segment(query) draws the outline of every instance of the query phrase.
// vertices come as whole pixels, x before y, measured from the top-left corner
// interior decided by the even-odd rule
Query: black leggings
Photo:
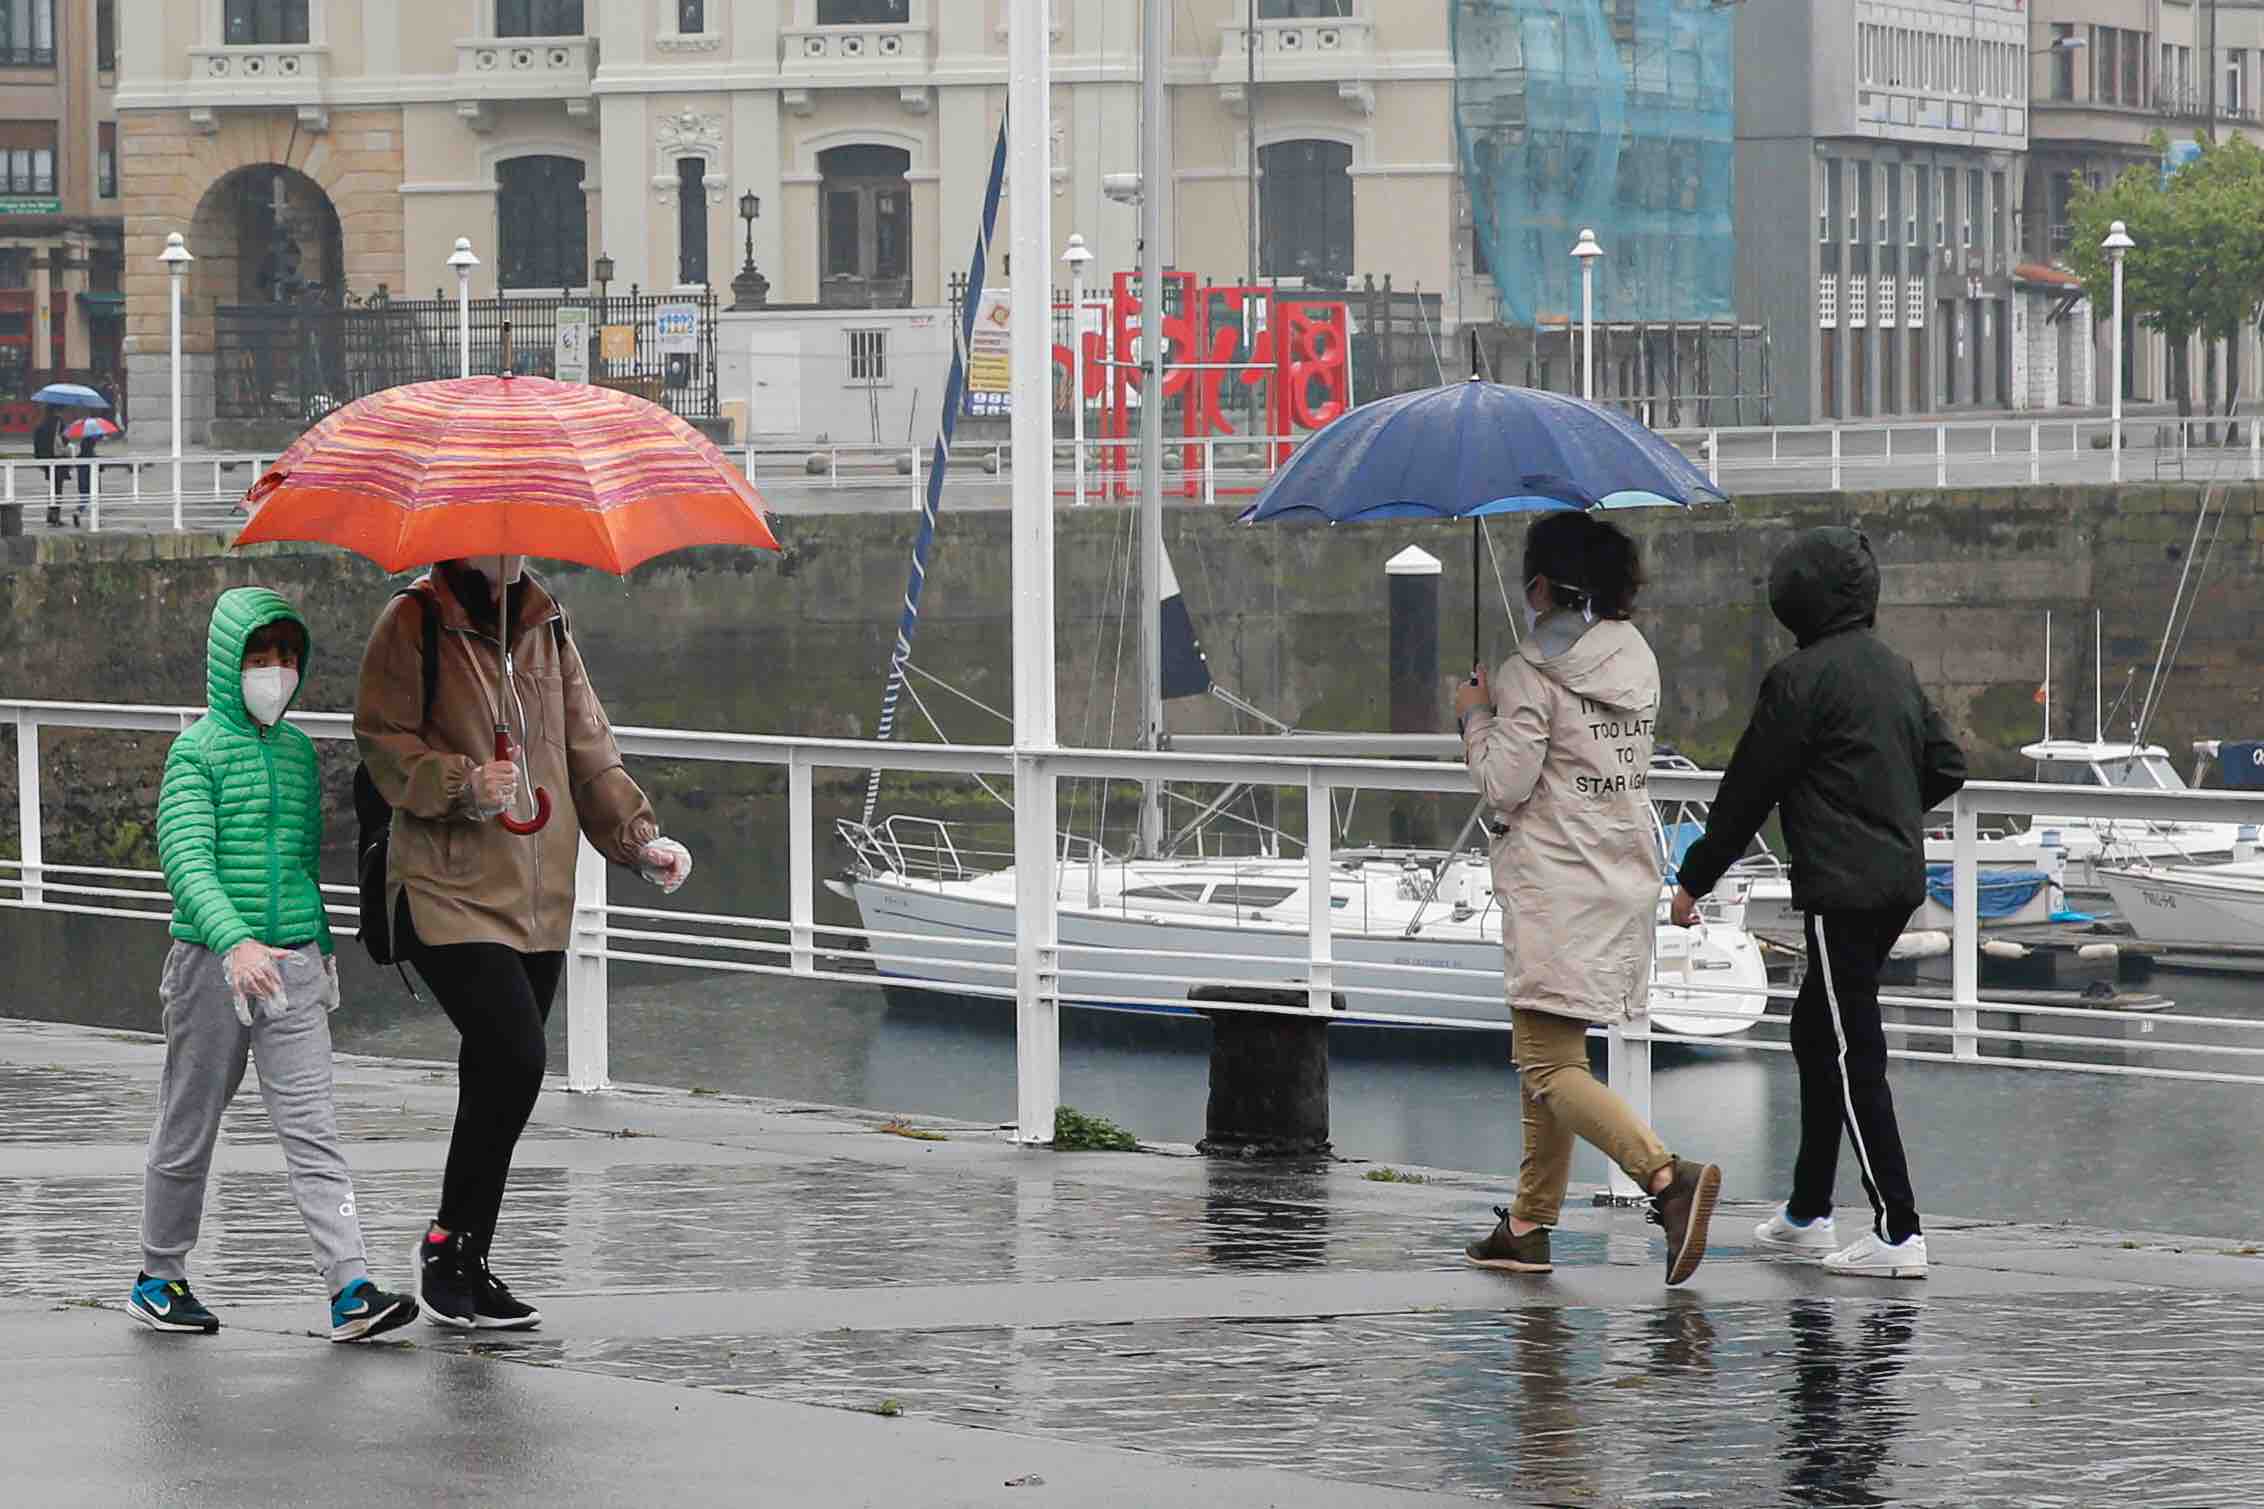
[[[405,895],[395,921],[401,957],[413,964],[461,1035],[458,1110],[445,1172],[437,1223],[446,1231],[467,1233],[472,1246],[482,1251],[493,1236],[515,1149],[542,1088],[547,1052],[545,1028],[563,966],[563,952],[522,953],[496,942],[430,946],[418,939]]]

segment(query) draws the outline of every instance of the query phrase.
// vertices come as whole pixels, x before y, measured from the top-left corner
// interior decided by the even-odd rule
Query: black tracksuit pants
[[[516,1147],[541,1091],[547,1056],[545,1029],[565,960],[562,952],[521,953],[497,942],[428,946],[417,937],[405,895],[395,920],[400,956],[417,969],[460,1034],[459,1104],[445,1171],[437,1224],[449,1232],[465,1232],[473,1251],[485,1251],[493,1236]]]
[[[1801,1137],[1787,1213],[1801,1221],[1831,1215],[1843,1125],[1851,1139],[1874,1215],[1874,1230],[1887,1240],[1898,1243],[1921,1230],[1887,1076],[1887,1051],[1878,999],[1878,977],[1893,945],[1909,921],[1910,908],[1807,914],[1807,971],[1793,1007],[1790,1036],[1801,1079]]]

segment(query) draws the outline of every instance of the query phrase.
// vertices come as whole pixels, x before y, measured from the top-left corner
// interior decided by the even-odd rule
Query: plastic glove
[[[223,960],[224,973],[231,991],[239,1000],[281,997],[285,992],[278,962],[286,955],[286,951],[270,947],[254,939],[246,939],[231,949]],[[238,1006],[239,1020],[249,1026],[249,1018],[244,1007]]]
[[[637,857],[636,870],[642,879],[658,887],[666,894],[671,894],[684,884],[692,870],[692,859],[687,849],[679,842],[666,838],[657,838],[644,846]]]
[[[509,809],[516,791],[518,776],[517,765],[511,761],[495,761],[478,767],[473,771],[467,790],[467,797],[475,818],[482,821],[500,816]]]
[[[341,1005],[342,999],[338,963],[334,954],[324,957],[324,984],[321,1000],[327,1013],[334,1013]]]

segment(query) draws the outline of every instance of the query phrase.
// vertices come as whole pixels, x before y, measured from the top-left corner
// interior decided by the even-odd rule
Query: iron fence
[[[311,424],[339,406],[388,387],[458,375],[458,305],[451,298],[393,299],[381,292],[364,301],[336,305],[280,304],[222,306],[216,313],[216,417],[225,420],[266,420]],[[471,371],[488,374],[503,369],[505,330],[509,332],[511,370],[520,375],[555,376],[560,309],[590,310],[589,381],[637,393],[691,419],[718,415],[716,295],[647,293],[634,288],[626,295],[515,296],[470,302]],[[661,310],[680,306],[697,310],[696,350],[664,352],[659,330]],[[607,329],[627,328],[626,353],[607,356]]]

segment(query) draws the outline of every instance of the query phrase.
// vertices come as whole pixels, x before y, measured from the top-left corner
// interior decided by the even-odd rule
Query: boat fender
[[[1994,959],[2015,961],[2029,958],[2029,949],[2023,945],[2002,940],[1989,940],[1982,943],[1981,950],[1985,955]]]
[[[1951,936],[1944,931],[1919,929],[1905,932],[1896,939],[1890,950],[1890,958],[1897,960],[1928,959],[1948,956],[1952,948]]]
[[[2112,963],[2119,960],[2119,946],[2112,943],[2095,943],[2078,946],[2077,956],[2080,961],[2093,963]]]

